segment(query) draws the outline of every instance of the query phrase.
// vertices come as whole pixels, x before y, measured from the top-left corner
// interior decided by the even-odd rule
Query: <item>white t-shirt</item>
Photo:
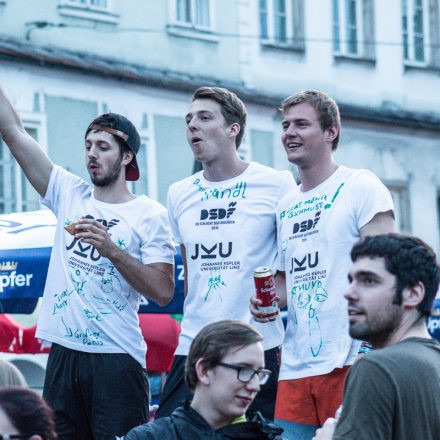
[[[278,269],[285,271],[288,303],[288,322],[282,350],[282,362],[279,380],[286,380],[326,374],[337,368],[352,364],[358,351],[360,343],[349,338],[347,304],[343,296],[348,286],[347,275],[351,264],[350,253],[352,246],[360,239],[359,230],[378,213],[393,210],[391,194],[375,175],[366,170],[354,170],[340,166],[326,181],[309,191],[284,197],[277,208],[278,244]]]
[[[133,257],[145,264],[161,262],[173,264],[175,250],[172,242],[166,210],[161,204],[145,196],[139,196],[128,202],[117,204],[104,203],[95,199],[90,185],[78,177],[56,166],[53,170],[43,203],[53,211],[58,220],[41,310],[36,334],[38,338],[53,342],[77,351],[107,353],[128,353],[145,367],[146,346],[140,330],[137,313],[141,294],[133,289],[107,258],[101,257],[93,246],[74,239],[63,227],[83,217],[94,218],[106,225],[112,241]]]
[[[281,344],[284,332],[281,319],[265,324],[255,323],[249,311],[249,299],[255,292],[253,273],[254,269],[260,266],[269,266],[274,272],[276,265],[276,231],[275,208],[282,196],[297,188],[290,171],[277,171],[252,161],[242,174],[232,179],[218,182],[207,181],[203,176],[203,170],[170,186],[168,194],[168,209],[172,230],[176,241],[185,246],[188,275],[188,294],[185,300],[182,327],[176,354],[187,356],[191,342],[198,332],[207,324],[224,319],[238,319],[252,324],[264,337],[265,350]]]

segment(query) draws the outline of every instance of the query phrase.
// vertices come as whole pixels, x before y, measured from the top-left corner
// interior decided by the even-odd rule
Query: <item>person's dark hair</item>
[[[332,151],[336,150],[340,139],[341,129],[341,120],[338,106],[335,101],[322,91],[316,90],[306,90],[290,96],[282,101],[280,110],[284,114],[290,107],[303,103],[309,103],[314,108],[317,113],[321,128],[324,131],[334,126],[338,128],[338,133],[332,144]]]
[[[207,368],[213,368],[218,365],[227,354],[233,350],[238,350],[254,343],[262,341],[264,337],[248,324],[241,321],[233,320],[222,320],[205,326],[197,335],[192,342],[186,362],[185,369],[185,380],[190,390],[194,390],[198,381],[195,365],[199,359],[203,359],[203,365]]]
[[[423,283],[425,290],[425,296],[418,306],[418,310],[422,316],[428,317],[440,283],[440,270],[435,253],[431,247],[418,238],[394,233],[366,237],[366,238],[355,244],[351,252],[351,258],[354,263],[359,258],[365,257],[374,258],[380,257],[384,259],[387,271],[396,277],[396,303],[400,304],[402,300],[402,293],[403,289],[414,286],[419,282]]]
[[[230,125],[237,122],[240,126],[240,131],[237,136],[235,141],[236,143],[236,148],[238,149],[241,143],[245,130],[247,116],[247,112],[244,103],[240,100],[236,94],[224,88],[216,87],[200,87],[193,93],[192,101],[199,99],[210,99],[218,103],[221,107],[221,112],[228,125]]]
[[[28,437],[35,435],[39,435],[44,440],[56,440],[58,437],[55,431],[55,427],[52,410],[40,395],[34,391],[23,387],[8,387],[0,390],[0,407],[5,413],[10,420],[12,424],[19,432],[19,434]]]

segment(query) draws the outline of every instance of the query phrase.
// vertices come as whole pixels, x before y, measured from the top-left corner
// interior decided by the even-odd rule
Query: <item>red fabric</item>
[[[350,366],[345,366],[342,368],[337,368],[328,374],[308,377],[290,380],[280,380],[278,384],[275,414],[275,418],[311,426],[320,426],[330,417],[334,417],[336,412],[342,401],[343,385]]]
[[[173,359],[175,350],[177,346],[180,329],[180,324],[169,315],[143,314],[139,314],[139,320],[143,336],[148,346],[146,360],[148,370],[152,371],[163,372],[170,370]],[[0,314],[0,352],[5,352],[21,354],[25,353],[29,354],[46,353],[50,352],[50,344],[35,338],[36,325],[25,329],[8,315],[4,314]]]
[[[147,366],[147,370],[151,371],[162,372],[169,371],[174,357],[174,352],[178,343],[178,338],[180,331],[180,324],[168,314],[139,314],[140,327],[144,338],[147,344],[147,354],[146,358]]]

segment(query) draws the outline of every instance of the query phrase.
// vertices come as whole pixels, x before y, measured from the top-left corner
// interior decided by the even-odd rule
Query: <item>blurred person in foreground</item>
[[[0,359],[0,388],[4,388],[13,386],[17,386],[26,387],[27,385],[26,381],[23,375],[17,367],[12,363],[8,361]]]
[[[53,412],[44,400],[34,391],[27,388],[19,387],[8,387],[0,390],[0,438],[5,440],[9,439],[38,440],[56,440],[58,437],[54,428]]]
[[[370,342],[375,350],[358,359],[349,372],[345,386],[342,410],[337,421],[333,418],[326,421],[323,427],[316,432],[315,440],[438,440],[440,436],[440,343],[428,335],[427,322],[440,280],[440,271],[434,251],[420,239],[394,234],[388,234],[367,238],[354,246],[351,255],[353,263],[348,276],[350,286],[344,296],[348,301],[349,333],[354,338]]]
[[[95,118],[85,130],[84,143],[77,153],[84,157],[91,184],[53,163],[43,150],[26,131],[13,105],[0,88],[0,134],[32,185],[42,198],[42,203],[54,212],[57,218],[57,225],[37,328],[36,337],[52,343],[47,365],[43,395],[55,414],[57,433],[65,440],[111,439],[148,420],[148,381],[145,356],[147,348],[139,326],[138,309],[142,295],[162,306],[171,300],[174,289],[174,249],[165,207],[146,196],[132,194],[126,181],[134,181],[140,178],[136,156],[140,147],[140,137],[133,123],[120,114],[108,113]],[[67,114],[63,130],[69,130]]]
[[[247,323],[231,320],[223,320],[205,326],[192,341],[185,368],[185,380],[190,390],[194,392],[192,401],[186,401],[184,405],[177,408],[171,415],[133,429],[124,440],[148,439],[153,440],[177,439],[181,440],[212,439],[264,439],[281,440],[282,429],[263,417],[259,412],[248,409],[263,384],[267,382],[271,372],[264,369],[264,353],[261,335]]]

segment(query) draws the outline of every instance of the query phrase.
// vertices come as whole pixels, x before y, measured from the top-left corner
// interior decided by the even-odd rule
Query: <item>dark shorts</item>
[[[173,362],[170,372],[168,374],[158,410],[154,418],[159,418],[168,416],[181,404],[187,399],[192,399],[192,394],[187,387],[184,380],[184,373],[186,356],[176,355]],[[264,417],[273,420],[275,407],[279,369],[280,365],[280,348],[276,347],[265,351],[265,368],[271,370],[272,373],[267,383],[262,386],[257,396],[251,405],[252,408],[261,412]]]
[[[149,385],[146,371],[136,360],[126,353],[89,353],[72,350],[53,343],[49,356],[46,373],[43,396],[55,412],[56,429],[60,440],[110,439],[114,440],[116,436],[123,436],[132,428],[140,424],[148,422],[149,396]]]

